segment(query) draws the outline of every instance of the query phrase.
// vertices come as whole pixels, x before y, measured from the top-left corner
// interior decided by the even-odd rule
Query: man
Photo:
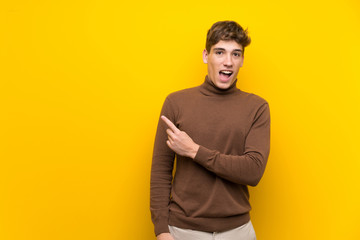
[[[265,100],[255,95],[241,91],[236,86],[238,72],[244,61],[244,48],[250,44],[250,38],[240,25],[232,21],[222,21],[214,24],[207,33],[206,48],[203,52],[203,60],[208,66],[208,73],[203,84],[197,87],[183,90],[171,94],[166,98],[162,110],[155,141],[151,174],[151,186],[150,207],[156,235],[158,240],[173,240],[214,239],[233,240],[237,239],[251,240],[256,238],[249,214],[250,209],[248,185],[253,186],[257,185],[264,172],[269,152],[270,132],[270,118],[268,105]],[[176,170],[173,179],[174,160],[176,156]]]

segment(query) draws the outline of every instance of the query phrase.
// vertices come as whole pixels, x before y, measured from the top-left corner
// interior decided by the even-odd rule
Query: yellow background
[[[239,88],[263,96],[270,104],[272,120],[272,137],[270,158],[264,177],[257,187],[251,189],[252,219],[259,240],[302,239],[360,239],[359,219],[360,211],[359,150],[360,124],[360,4],[358,0],[246,1],[118,1],[113,0],[81,1],[44,1],[17,0],[0,2],[0,240],[115,239],[155,239],[149,211],[149,182],[153,141],[160,110],[167,93],[201,84],[206,73],[206,65],[201,62],[206,32],[215,21],[231,19],[248,28],[253,41],[245,53],[245,63],[239,74]]]

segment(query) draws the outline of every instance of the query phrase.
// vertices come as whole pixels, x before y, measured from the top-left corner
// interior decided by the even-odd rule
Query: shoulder
[[[179,111],[180,108],[185,105],[189,104],[189,101],[194,101],[194,100],[198,94],[199,95],[198,87],[191,87],[193,88],[189,88],[170,93],[165,99],[163,106],[167,109],[172,109],[172,111]]]
[[[184,89],[174,92],[170,93],[166,98],[168,100],[177,102],[178,101],[182,101],[186,98],[191,98],[197,96],[199,92],[198,87],[199,86],[195,87]]]
[[[196,97],[198,91],[197,88],[199,87],[192,87],[194,88],[190,88],[181,90],[171,93],[166,97],[163,105],[162,114],[166,115],[168,118],[174,122],[178,115],[180,113],[184,106],[188,106],[189,102],[193,102]]]
[[[241,95],[243,100],[244,100],[248,103],[257,106],[268,105],[268,102],[263,98],[256,94],[242,91],[241,92],[240,96]]]

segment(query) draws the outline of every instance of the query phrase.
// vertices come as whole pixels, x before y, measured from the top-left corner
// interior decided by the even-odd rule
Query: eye
[[[224,53],[221,51],[215,51],[216,56],[217,55],[220,55]]]
[[[240,53],[236,52],[232,54],[234,55],[232,56],[239,57],[242,55]]]

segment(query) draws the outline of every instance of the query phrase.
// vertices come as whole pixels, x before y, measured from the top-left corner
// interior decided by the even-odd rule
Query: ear
[[[208,62],[208,54],[206,49],[204,49],[203,52],[203,61],[206,65]]]
[[[240,67],[242,67],[244,62],[244,57],[243,53],[241,57],[242,59],[241,60]]]

